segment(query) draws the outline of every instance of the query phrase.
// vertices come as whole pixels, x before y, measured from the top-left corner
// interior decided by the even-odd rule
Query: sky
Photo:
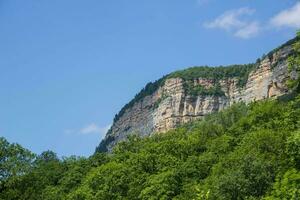
[[[46,150],[52,150],[60,156],[88,156],[92,154],[110,126],[114,116],[145,84],[173,71],[193,66],[208,65],[212,66],[251,63],[264,54],[295,36],[295,32],[300,26],[300,2],[295,0],[148,0],[0,0],[0,135],[12,143],[18,143],[38,154]]]

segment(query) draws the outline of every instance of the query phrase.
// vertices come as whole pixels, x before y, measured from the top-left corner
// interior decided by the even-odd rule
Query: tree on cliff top
[[[289,63],[289,71],[292,72],[297,73],[294,75],[296,75],[295,77],[291,77],[291,78],[288,82],[288,86],[291,88],[296,88],[298,92],[299,91],[300,91],[300,55],[300,41],[297,41],[294,45],[294,55],[290,56],[288,61]],[[300,31],[298,31],[297,36],[299,39],[300,37]]]

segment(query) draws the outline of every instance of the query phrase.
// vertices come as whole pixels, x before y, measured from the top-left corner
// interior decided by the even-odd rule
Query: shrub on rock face
[[[294,55],[290,57],[289,58],[288,63],[289,61],[289,70],[292,74],[292,76],[290,80],[288,80],[288,86],[291,88],[297,88],[298,92],[300,91],[300,55],[300,41],[299,41],[295,43],[293,47],[294,47]],[[297,35],[298,38],[300,38],[300,30]]]

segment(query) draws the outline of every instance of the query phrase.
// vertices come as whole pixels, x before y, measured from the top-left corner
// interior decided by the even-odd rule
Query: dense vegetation
[[[56,200],[63,199],[77,200],[110,199],[188,199],[300,199],[300,95],[291,101],[278,101],[272,100],[252,103],[248,107],[244,104],[236,104],[222,112],[207,116],[205,120],[191,123],[165,134],[157,134],[152,137],[142,139],[136,136],[129,137],[129,141],[120,143],[114,150],[114,154],[96,154],[88,158],[69,157],[61,160],[52,152],[48,151],[36,156],[18,145],[8,143],[3,137],[0,141],[0,199]]]
[[[214,81],[218,81],[224,79],[233,78],[237,78],[239,86],[243,87],[245,83],[246,84],[248,77],[249,73],[254,69],[256,65],[254,64],[248,64],[246,65],[239,65],[212,67],[205,66],[203,67],[194,67],[179,71],[172,73],[167,77],[172,78],[181,78],[187,81],[196,79],[200,78],[209,79]]]
[[[237,87],[244,87],[247,82],[250,73],[258,64],[248,64],[246,65],[239,65],[212,67],[204,66],[206,67],[194,67],[179,71],[173,73],[168,76],[170,78],[182,78],[184,81],[184,88],[186,93],[192,96],[206,95],[219,96],[223,96],[226,94],[222,91],[219,80],[225,80],[231,78],[236,78],[238,82],[237,83]],[[213,83],[212,87],[206,88],[200,85],[195,85],[194,80],[199,78],[208,79],[214,82]]]
[[[299,41],[294,44],[294,53],[293,55],[289,57],[289,70],[291,73],[294,72],[294,76],[296,76],[291,78],[293,79],[288,80],[288,86],[291,88],[295,88],[299,93],[300,91],[300,32],[298,32],[297,36],[298,40]]]

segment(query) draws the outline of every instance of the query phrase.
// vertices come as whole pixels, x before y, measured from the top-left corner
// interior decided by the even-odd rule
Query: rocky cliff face
[[[174,128],[181,124],[195,120],[200,119],[207,114],[221,110],[231,105],[236,102],[242,101],[248,103],[255,100],[259,100],[269,98],[275,98],[288,92],[285,82],[290,77],[287,68],[287,58],[293,49],[288,45],[277,50],[257,63],[256,68],[252,70],[248,76],[246,84],[242,87],[238,85],[238,78],[234,77],[217,80],[221,90],[223,91],[224,95],[190,95],[186,92],[185,85],[185,80],[181,78],[167,78],[164,82],[156,91],[136,102],[130,107],[126,109],[122,115],[114,123],[107,135],[98,148],[101,150],[110,150],[117,143],[122,140],[126,139],[129,134],[138,134],[142,136],[147,136],[157,132],[162,133]],[[208,89],[216,85],[216,80],[200,77],[193,79],[193,85],[202,87]]]

